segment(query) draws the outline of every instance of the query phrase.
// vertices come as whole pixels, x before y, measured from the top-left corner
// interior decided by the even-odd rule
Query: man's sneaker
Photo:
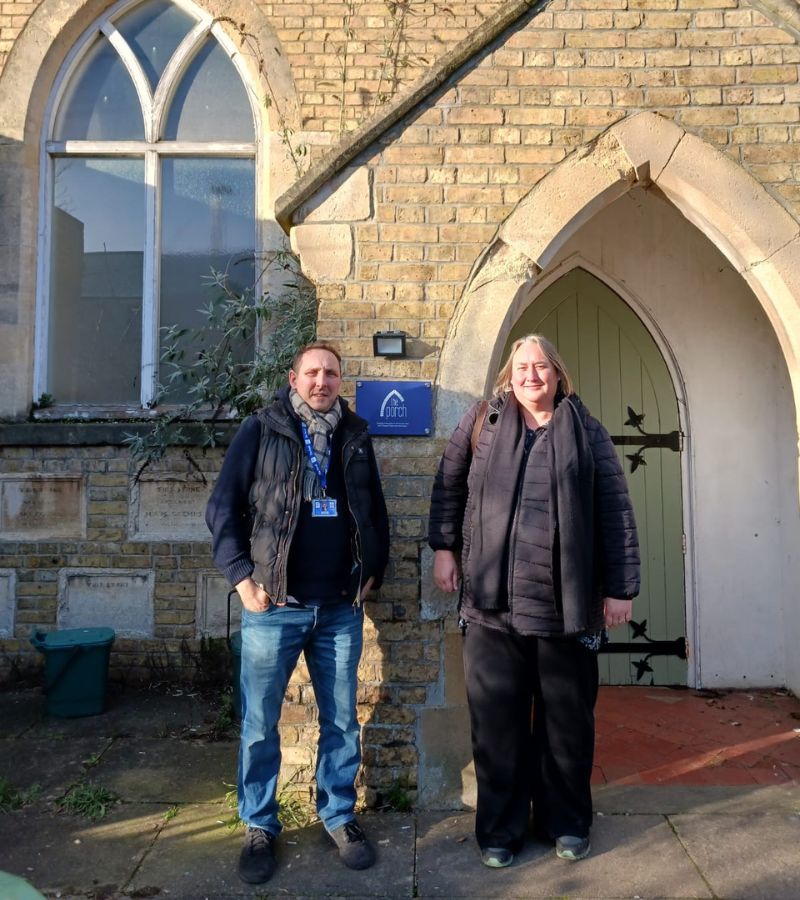
[[[481,849],[481,862],[488,867],[495,868],[501,868],[509,866],[513,863],[514,855],[510,849],[506,848],[499,848],[487,847]]]
[[[376,859],[374,849],[356,820],[351,820],[328,834],[338,848],[340,859],[348,868],[356,870],[366,869],[372,866]]]
[[[257,827],[249,826],[246,833],[245,842],[240,854],[238,869],[238,874],[241,880],[250,884],[260,884],[269,880],[276,868],[276,861],[274,851],[275,834]]]
[[[589,855],[590,851],[590,842],[588,837],[579,837],[566,835],[556,838],[556,854],[558,858],[573,861],[581,860]]]

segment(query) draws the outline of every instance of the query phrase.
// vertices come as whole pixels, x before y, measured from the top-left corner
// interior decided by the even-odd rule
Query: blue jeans
[[[287,686],[300,654],[304,650],[319,712],[319,735],[316,771],[317,811],[328,832],[353,819],[356,794],[354,783],[361,760],[359,724],[356,713],[357,670],[363,646],[363,610],[346,603],[310,604],[305,608],[271,606],[263,613],[242,612],[241,692],[242,715],[238,781],[239,816],[247,824],[263,828],[277,835],[281,831],[276,794],[281,757],[278,723]]]

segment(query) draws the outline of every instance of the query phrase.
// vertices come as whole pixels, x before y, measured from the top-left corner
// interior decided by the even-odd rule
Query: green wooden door
[[[530,332],[546,335],[557,347],[575,381],[577,391],[591,412],[600,419],[612,436],[625,471],[635,510],[642,557],[642,592],[634,603],[633,622],[626,633],[622,626],[610,631],[611,643],[600,658],[601,681],[608,684],[686,684],[683,528],[679,422],[676,395],[666,364],[654,340],[632,309],[601,281],[582,269],[574,269],[544,291],[524,312],[515,325],[508,343]]]

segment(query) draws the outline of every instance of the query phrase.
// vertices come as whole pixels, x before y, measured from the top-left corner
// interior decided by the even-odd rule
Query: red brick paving
[[[735,786],[800,783],[800,700],[785,691],[698,691],[683,689],[632,687],[601,687],[596,712],[596,749],[592,783],[624,785],[639,784]]]

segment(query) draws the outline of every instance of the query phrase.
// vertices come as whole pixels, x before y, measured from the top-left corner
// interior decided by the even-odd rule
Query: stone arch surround
[[[497,237],[476,264],[450,326],[439,363],[436,431],[443,435],[453,430],[466,400],[487,392],[511,323],[509,311],[527,293],[578,229],[603,209],[638,186],[656,192],[669,201],[718,248],[757,296],[777,336],[792,381],[798,434],[800,430],[800,224],[745,170],[703,141],[658,114],[643,112],[616,124],[591,145],[573,154],[538,183],[501,227]]]

